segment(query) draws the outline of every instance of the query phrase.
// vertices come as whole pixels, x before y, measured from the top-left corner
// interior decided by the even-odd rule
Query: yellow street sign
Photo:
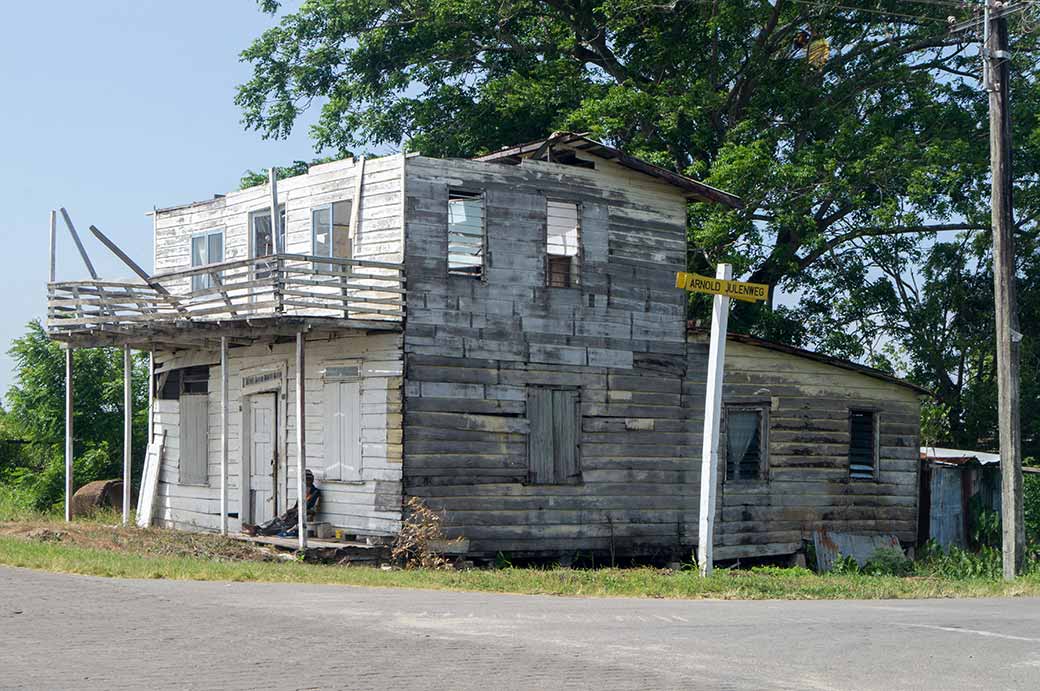
[[[713,278],[697,274],[682,272],[677,272],[675,286],[689,291],[710,294],[716,294],[748,302],[764,301],[768,298],[769,286],[764,284],[760,284]]]

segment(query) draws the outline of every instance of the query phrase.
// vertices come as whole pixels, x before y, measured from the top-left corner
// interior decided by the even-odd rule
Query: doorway
[[[258,524],[268,521],[277,516],[280,508],[277,501],[278,473],[278,432],[277,393],[270,392],[256,394],[248,396],[246,409],[247,435],[248,477],[247,492],[245,496],[248,500],[248,515],[251,523]]]

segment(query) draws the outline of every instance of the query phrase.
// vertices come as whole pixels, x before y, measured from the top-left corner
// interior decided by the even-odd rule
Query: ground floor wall
[[[400,334],[352,334],[312,336],[305,339],[306,466],[314,472],[323,496],[318,520],[362,534],[390,535],[398,531],[401,514],[402,423]],[[262,396],[275,400],[277,470],[273,481],[274,509],[278,514],[296,502],[297,452],[296,437],[295,342],[229,348],[229,431],[228,498],[231,530],[238,530],[243,520],[249,520],[250,496],[242,481],[244,427],[251,397]],[[220,522],[221,376],[218,353],[175,353],[156,353],[157,371],[191,365],[210,364],[205,423],[205,479],[189,484],[183,480],[180,464],[189,440],[181,401],[155,398],[152,425],[154,435],[167,435],[155,507],[156,522],[167,527],[197,530],[218,530]],[[358,367],[360,436],[357,450],[360,466],[349,480],[329,479],[327,469],[327,407],[324,399],[329,367]]]
[[[408,354],[405,393],[405,494],[422,498],[430,507],[443,513],[448,534],[467,538],[473,555],[493,556],[499,552],[537,556],[580,556],[584,552],[689,558],[697,542],[707,346],[692,342],[684,356],[642,354],[631,368],[603,368]],[[895,534],[908,546],[916,541],[918,414],[917,393],[902,386],[818,362],[733,342],[727,355],[724,405],[756,404],[767,408],[767,458],[760,479],[726,480],[725,429],[722,436],[715,539],[717,560],[793,553],[818,529],[865,534]],[[580,409],[580,481],[540,485],[532,482],[528,450],[532,441],[528,405],[530,387],[554,386],[577,389]],[[871,481],[849,478],[850,409],[878,410],[878,473]]]

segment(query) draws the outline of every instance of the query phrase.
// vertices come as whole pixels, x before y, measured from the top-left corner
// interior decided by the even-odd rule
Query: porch
[[[241,407],[244,395],[261,393],[277,402],[274,457],[280,460],[280,494],[287,505],[292,485],[298,498],[304,494],[304,473],[309,462],[323,457],[320,425],[315,431],[320,442],[308,444],[308,398],[317,394],[321,412],[320,386],[329,372],[352,370],[341,361],[348,358],[359,382],[358,387],[399,388],[400,365],[380,366],[370,363],[379,353],[354,352],[342,346],[344,340],[370,345],[369,339],[394,339],[386,347],[398,352],[405,302],[403,266],[395,263],[289,254],[279,254],[151,275],[138,271],[139,281],[86,280],[48,283],[48,333],[66,346],[66,495],[72,493],[73,352],[78,348],[109,346],[125,350],[125,438],[130,439],[130,350],[153,352],[149,389],[150,440],[138,509],[138,523],[150,525],[160,483],[166,425],[157,419],[160,402],[155,354],[171,354],[163,368],[169,370],[206,356],[214,367],[211,410],[219,409],[207,438],[220,442],[214,449],[216,473],[191,486],[199,502],[211,495],[218,530],[227,535],[234,502],[244,507],[246,500],[230,496],[229,466],[237,462],[239,490],[247,492],[240,458],[232,458],[232,437],[239,457],[243,454]],[[307,544],[305,520],[301,511],[298,544],[302,550]],[[129,488],[129,454],[124,459],[124,485]],[[269,366],[271,357],[279,358],[280,366]],[[201,442],[203,453],[208,456],[209,442]],[[209,414],[197,416],[206,427]],[[309,363],[312,347],[318,360]],[[127,501],[123,520],[130,518]],[[385,414],[376,422],[385,426]]]

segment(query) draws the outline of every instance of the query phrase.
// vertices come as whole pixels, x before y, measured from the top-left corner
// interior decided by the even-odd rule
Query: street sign
[[[730,280],[718,278],[713,278],[693,273],[677,272],[675,287],[695,292],[718,295],[749,302],[763,301],[768,299],[769,285]]]

